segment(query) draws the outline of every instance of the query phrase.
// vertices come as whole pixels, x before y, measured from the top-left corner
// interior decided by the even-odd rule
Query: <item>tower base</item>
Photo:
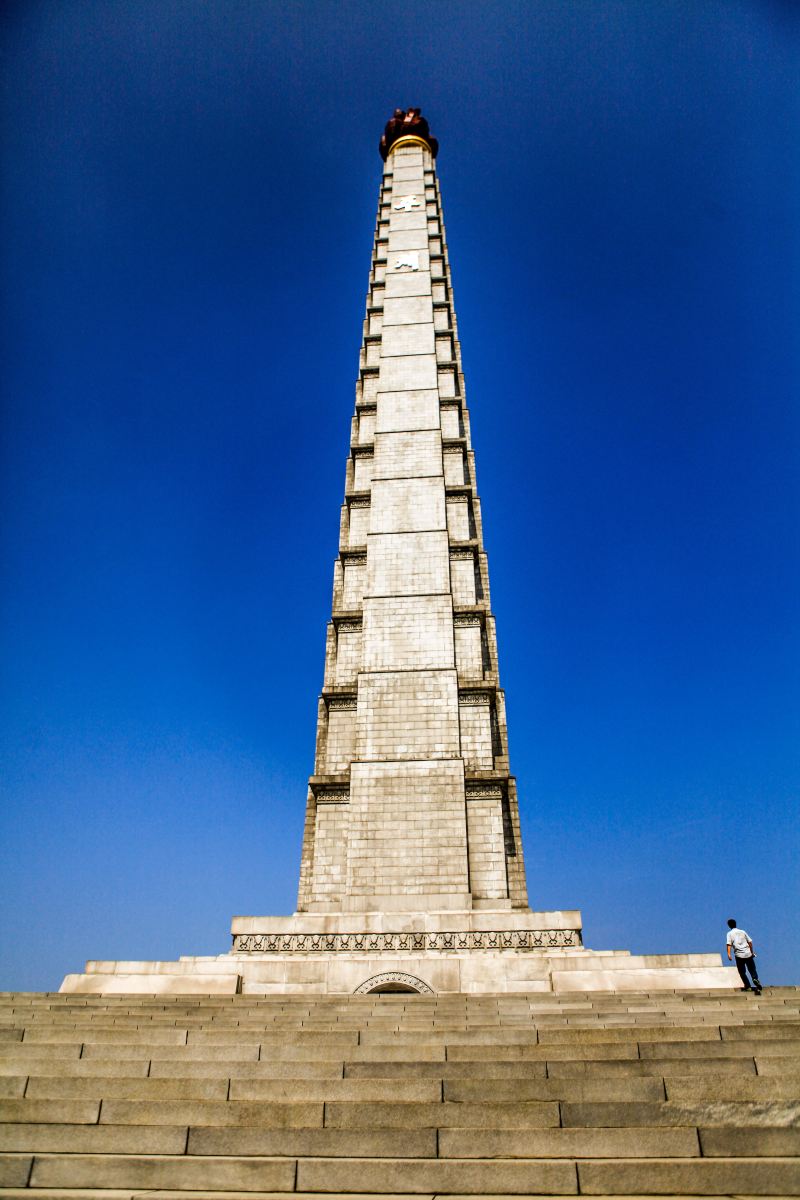
[[[185,956],[174,962],[89,961],[85,973],[65,977],[59,991],[75,993],[206,994],[345,994],[392,991],[432,994],[593,991],[640,992],[741,987],[736,971],[725,970],[719,954],[632,955],[627,951],[594,951],[582,946],[580,911],[539,912],[497,909],[428,913],[298,913],[290,917],[235,917],[232,924],[233,948],[228,954],[206,957]]]

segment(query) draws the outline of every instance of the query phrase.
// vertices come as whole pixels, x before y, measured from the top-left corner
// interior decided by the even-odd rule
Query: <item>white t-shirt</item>
[[[728,931],[727,938],[727,944],[733,947],[734,954],[740,957],[751,957],[751,953],[749,944],[749,935],[742,929],[736,927]]]

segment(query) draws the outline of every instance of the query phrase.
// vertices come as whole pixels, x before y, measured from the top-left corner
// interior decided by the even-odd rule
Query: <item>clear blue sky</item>
[[[395,105],[422,105],[436,136],[509,720],[533,907],[582,907],[587,945],[647,952],[720,950],[729,914],[754,936],[764,981],[800,983],[797,944],[799,572],[800,8],[789,0],[466,3],[51,2],[3,5],[2,508],[2,987],[51,989],[88,957],[159,958],[227,950],[230,915],[292,912],[319,693],[379,174],[378,135]]]

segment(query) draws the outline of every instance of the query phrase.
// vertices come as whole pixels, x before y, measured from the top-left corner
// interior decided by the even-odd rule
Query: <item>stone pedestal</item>
[[[236,917],[232,924],[233,950],[217,957],[186,957],[174,962],[88,962],[85,974],[67,976],[60,990],[72,992],[193,994],[259,994],[284,993],[347,994],[384,991],[409,991],[423,994],[604,991],[648,991],[739,987],[737,972],[723,969],[719,954],[633,956],[625,951],[591,951],[581,945],[581,914],[575,910],[543,912],[498,910],[345,914],[296,914],[291,917]]]

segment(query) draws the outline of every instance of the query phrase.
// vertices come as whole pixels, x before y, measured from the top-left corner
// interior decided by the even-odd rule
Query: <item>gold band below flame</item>
[[[392,154],[398,148],[409,145],[418,145],[431,152],[431,148],[428,142],[416,135],[404,135],[395,141],[389,149],[388,154]]]

